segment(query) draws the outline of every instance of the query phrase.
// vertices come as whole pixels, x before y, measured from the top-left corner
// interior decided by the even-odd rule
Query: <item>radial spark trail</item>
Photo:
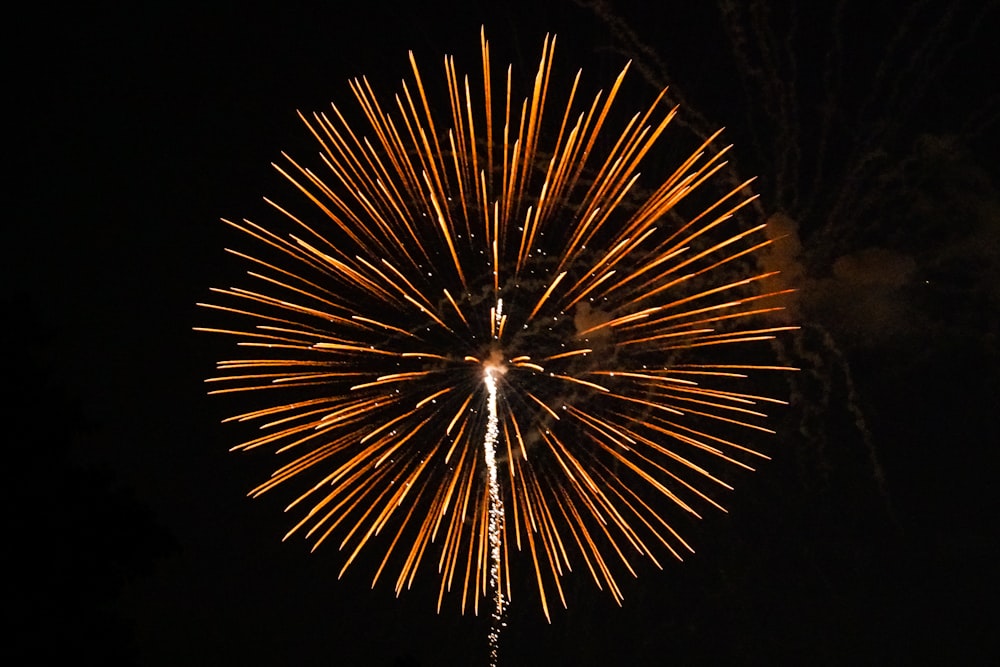
[[[293,194],[265,222],[227,221],[252,248],[228,250],[249,268],[241,286],[214,289],[207,307],[221,322],[204,330],[235,337],[239,353],[218,363],[210,394],[229,394],[242,408],[226,421],[257,426],[235,450],[268,450],[282,457],[274,473],[250,492],[288,491],[292,534],[340,552],[339,569],[366,567],[399,594],[436,573],[438,610],[451,592],[463,612],[491,600],[493,661],[514,581],[528,580],[544,616],[567,603],[565,584],[570,576],[587,578],[621,604],[621,579],[692,551],[680,525],[721,504],[721,498],[761,459],[753,443],[765,433],[773,373],[794,370],[773,364],[770,340],[793,328],[774,315],[788,289],[754,261],[770,241],[748,212],[749,186],[717,188],[727,149],[714,149],[714,139],[666,141],[678,111],[665,105],[665,90],[635,113],[620,113],[628,66],[602,90],[588,91],[581,72],[564,80],[553,65],[555,38],[545,38],[536,71],[519,94],[513,69],[493,72],[489,43],[482,34],[480,72],[465,77],[447,57],[440,89],[425,77],[411,53],[408,76],[395,96],[380,96],[365,77],[350,82],[354,108],[334,106],[327,112],[300,116],[320,149],[312,163],[285,156],[276,168]]]

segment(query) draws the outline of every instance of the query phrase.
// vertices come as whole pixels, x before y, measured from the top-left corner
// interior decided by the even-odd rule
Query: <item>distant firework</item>
[[[512,593],[510,572],[516,551],[528,554],[545,616],[555,598],[565,605],[563,578],[574,568],[621,601],[619,578],[641,560],[690,550],[667,516],[717,504],[708,490],[728,486],[706,467],[742,466],[762,455],[734,441],[736,431],[765,431],[760,403],[782,403],[745,389],[748,374],[788,368],[763,364],[756,346],[793,327],[772,325],[780,294],[753,267],[753,254],[768,244],[761,226],[740,225],[733,214],[748,203],[746,184],[700,205],[695,197],[725,164],[707,140],[664,179],[638,173],[677,111],[663,108],[663,92],[647,109],[620,123],[612,109],[626,71],[591,101],[580,100],[579,75],[557,96],[549,86],[555,39],[546,39],[530,96],[519,103],[512,91],[512,74],[491,75],[489,46],[482,37],[482,80],[461,79],[450,56],[444,60],[448,101],[432,99],[411,53],[412,77],[394,99],[379,99],[365,78],[350,83],[365,121],[353,125],[339,109],[302,118],[321,148],[318,170],[287,157],[278,170],[309,200],[302,213],[277,205],[276,223],[227,222],[255,240],[255,253],[230,251],[250,264],[251,287],[215,289],[219,302],[204,305],[239,323],[205,330],[235,335],[246,357],[219,362],[216,393],[251,392],[263,405],[229,420],[259,422],[262,434],[234,449],[270,448],[287,460],[252,496],[282,485],[300,487],[289,508],[301,517],[288,534],[304,532],[317,546],[327,540],[346,555],[341,575],[367,545],[380,557],[374,579],[393,577],[397,593],[411,585],[419,570],[435,570],[440,578],[439,609],[446,590],[458,590],[463,611],[491,594],[495,619]]]

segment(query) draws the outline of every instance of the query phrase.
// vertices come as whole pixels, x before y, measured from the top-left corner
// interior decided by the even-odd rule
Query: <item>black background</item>
[[[10,397],[5,401],[6,485],[14,645],[38,664],[55,659],[113,664],[484,665],[488,620],[434,609],[435,581],[424,581],[397,600],[387,585],[370,590],[363,571],[337,579],[338,554],[279,539],[287,527],[281,495],[250,502],[244,494],[272,468],[270,456],[228,454],[240,434],[219,423],[234,403],[206,398],[202,381],[231,349],[227,341],[195,332],[209,287],[233,284],[242,270],[221,252],[233,239],[218,217],[267,219],[261,196],[285,191],[269,165],[283,149],[300,156],[315,152],[294,113],[348,101],[347,78],[366,73],[378,90],[395,93],[412,48],[430,77],[444,53],[454,53],[467,71],[477,68],[479,26],[485,24],[499,62],[533,73],[545,32],[558,32],[557,68],[567,77],[580,65],[591,82],[609,81],[629,57],[663,76],[706,123],[727,126],[741,174],[759,174],[765,209],[795,217],[801,241],[801,334],[786,343],[788,356],[802,367],[790,407],[775,414],[779,437],[759,443],[775,460],[743,479],[726,503],[730,514],[712,513],[688,535],[698,554],[625,583],[622,609],[581,575],[568,580],[568,606],[547,625],[530,593],[514,599],[501,644],[502,665],[819,664],[984,664],[996,658],[994,466],[998,429],[998,252],[996,6],[979,3],[901,3],[845,3],[789,12],[794,3],[775,3],[764,24],[778,39],[765,50],[762,25],[742,24],[763,55],[779,62],[772,88],[758,87],[731,49],[720,10],[711,3],[609,3],[595,7],[560,1],[387,3],[213,7],[154,4],[117,9],[44,7],[10,19],[4,255],[5,350]],[[798,135],[771,116],[783,89],[797,102]],[[822,160],[817,117],[837,108]],[[640,103],[654,94],[640,71],[629,94]],[[624,25],[653,50],[644,53],[622,41]],[[804,153],[800,167],[782,170],[781,155]]]

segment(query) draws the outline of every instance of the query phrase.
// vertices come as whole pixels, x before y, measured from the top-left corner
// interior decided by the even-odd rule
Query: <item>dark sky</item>
[[[485,24],[499,61],[533,72],[544,33],[559,33],[558,65],[565,77],[580,65],[593,82],[610,80],[629,56],[639,65],[629,95],[640,103],[652,94],[643,72],[671,83],[690,107],[692,126],[727,126],[741,175],[759,174],[765,214],[784,213],[803,249],[786,264],[799,281],[801,334],[786,343],[787,357],[803,368],[789,407],[774,416],[779,437],[758,444],[775,459],[739,484],[721,512],[688,529],[697,555],[626,583],[623,609],[581,576],[568,584],[569,608],[546,623],[529,592],[514,600],[500,650],[504,665],[818,664],[984,664],[996,658],[994,488],[997,419],[1000,208],[997,165],[996,6],[931,0],[910,16],[900,2],[843,3],[845,9],[789,12],[787,4],[729,19],[712,3],[607,3],[605,12],[563,1],[390,3],[374,0],[344,10],[335,2],[223,10],[167,4],[118,10],[38,10],[9,24],[27,45],[12,62],[5,241],[6,352],[15,399],[7,402],[8,506],[18,637],[40,665],[50,658],[151,666],[187,664],[428,666],[485,664],[487,620],[434,609],[437,582],[431,578],[397,600],[387,585],[369,591],[367,571],[350,572],[338,582],[339,555],[280,538],[288,526],[280,494],[251,502],[244,494],[271,471],[271,456],[227,453],[242,433],[219,423],[234,403],[205,396],[203,380],[231,350],[226,341],[195,332],[209,287],[231,285],[243,270],[222,252],[234,237],[217,219],[265,216],[261,196],[285,191],[269,164],[283,149],[302,156],[315,152],[295,114],[349,99],[348,78],[365,73],[379,89],[394,92],[413,48],[429,75],[445,52],[476,68],[479,26]],[[734,24],[747,36],[746,60],[733,55]],[[650,50],[622,36],[624,25]]]

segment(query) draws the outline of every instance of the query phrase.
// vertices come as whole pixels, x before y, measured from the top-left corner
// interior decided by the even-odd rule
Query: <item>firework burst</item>
[[[614,110],[625,69],[607,91],[582,101],[579,72],[557,103],[550,79],[555,39],[546,39],[529,96],[516,99],[510,70],[495,76],[486,37],[482,39],[482,77],[460,78],[452,58],[444,59],[447,105],[437,108],[411,53],[412,77],[392,100],[379,98],[364,77],[350,83],[363,120],[353,124],[341,110],[301,117],[320,146],[320,164],[310,169],[288,156],[276,168],[309,202],[303,214],[278,205],[275,225],[228,221],[257,244],[254,253],[230,251],[250,264],[254,287],[216,289],[217,303],[201,304],[243,324],[204,329],[234,335],[247,356],[220,362],[213,393],[248,392],[263,399],[261,406],[230,420],[260,423],[261,434],[234,449],[274,449],[287,459],[253,494],[299,485],[289,508],[300,516],[288,534],[303,533],[317,546],[329,541],[345,555],[344,570],[367,548],[379,556],[373,580],[392,578],[397,593],[410,586],[420,570],[435,570],[440,580],[439,609],[446,590],[458,591],[463,611],[492,593],[497,620],[511,594],[511,560],[525,552],[546,617],[554,599],[565,605],[563,579],[578,568],[620,602],[619,578],[643,558],[678,557],[690,548],[675,529],[677,512],[696,516],[699,506],[718,506],[713,489],[729,487],[713,466],[749,468],[757,454],[733,434],[765,431],[761,404],[781,402],[754,394],[742,384],[755,371],[789,370],[757,361],[753,347],[788,328],[768,319],[783,292],[767,290],[768,276],[753,270],[753,253],[768,244],[762,226],[741,225],[734,214],[748,203],[746,183],[704,203],[705,184],[724,167],[724,151],[707,151],[714,136],[687,156],[665,179],[640,179],[640,171],[677,112],[663,107],[663,93],[645,110],[618,123]]]

